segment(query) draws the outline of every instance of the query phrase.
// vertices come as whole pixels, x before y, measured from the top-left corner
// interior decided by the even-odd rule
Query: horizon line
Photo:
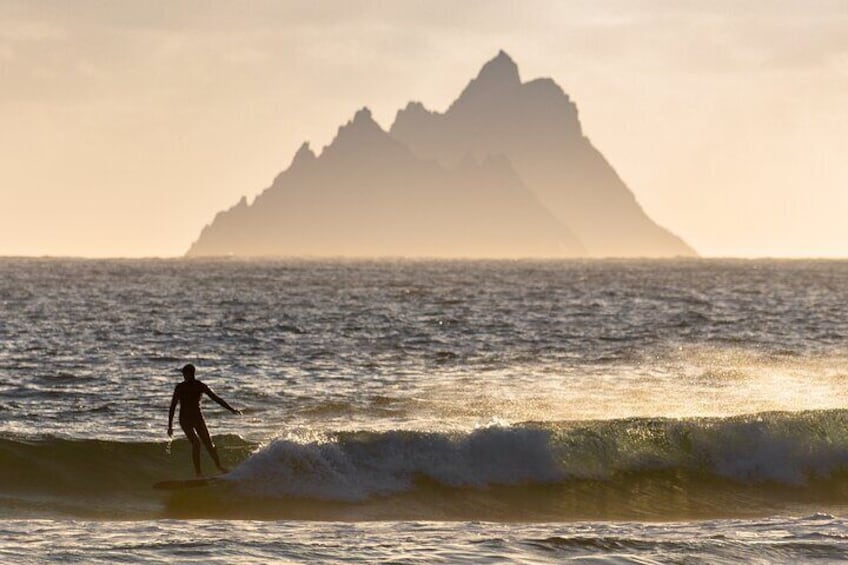
[[[16,254],[0,254],[0,261],[18,259],[25,260],[29,259],[37,260],[124,261],[134,260],[187,261],[372,261],[448,261],[456,262],[467,261],[502,261],[555,262],[648,261],[666,262],[685,261],[689,262],[722,260],[759,261],[770,260],[803,261],[817,260],[824,261],[848,261],[848,255],[828,255],[824,254],[798,255],[701,255],[693,257],[680,256],[668,257],[626,257],[620,256],[598,257],[448,257],[430,256],[361,256],[277,255],[254,256],[236,255],[198,256],[191,257],[186,255],[80,255],[42,254],[38,255]]]

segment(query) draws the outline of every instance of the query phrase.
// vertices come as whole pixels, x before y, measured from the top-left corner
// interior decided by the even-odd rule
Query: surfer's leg
[[[204,420],[202,418],[195,427],[199,436],[217,467],[223,474],[229,471],[221,465],[216,448],[210,436]]]
[[[195,470],[195,474],[199,477],[203,476],[202,473],[200,461],[200,441],[194,428],[187,423],[179,422],[187,438],[191,444],[192,452],[192,459]]]

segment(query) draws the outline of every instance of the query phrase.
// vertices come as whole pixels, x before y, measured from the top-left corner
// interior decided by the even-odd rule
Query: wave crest
[[[255,453],[231,474],[244,493],[257,496],[294,497],[352,501],[412,490],[423,481],[450,488],[484,488],[499,486],[558,484],[570,481],[614,481],[622,477],[669,471],[703,479],[722,479],[744,484],[776,483],[800,488],[812,482],[826,479],[848,467],[848,438],[843,411],[795,413],[769,413],[718,419],[635,419],[583,422],[548,422],[484,428],[465,433],[399,431],[339,433],[307,441],[276,439]]]

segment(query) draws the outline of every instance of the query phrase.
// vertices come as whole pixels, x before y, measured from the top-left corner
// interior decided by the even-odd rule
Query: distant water
[[[848,457],[848,261],[595,261],[519,262],[351,261],[108,261],[3,259],[0,270],[0,561],[173,562],[351,561],[356,562],[556,562],[577,557],[635,561],[847,559]],[[186,441],[166,441],[167,407],[182,363],[197,364],[199,377],[245,414],[235,418],[207,400],[206,416],[231,476],[219,486],[168,493],[150,489],[155,481],[192,476]]]

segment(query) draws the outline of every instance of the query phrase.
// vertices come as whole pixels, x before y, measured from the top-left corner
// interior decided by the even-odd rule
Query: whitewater
[[[574,558],[645,562],[842,560],[848,557],[845,515],[848,504],[848,354],[848,263],[841,261],[714,260],[608,261],[89,260],[0,258],[0,557],[3,561],[166,562],[558,562]],[[173,492],[154,491],[153,482],[192,477],[189,445],[178,433],[167,439],[167,410],[180,365],[197,364],[198,377],[244,414],[235,417],[208,401],[203,410],[229,475],[214,486]],[[203,468],[211,474],[213,465],[204,452]]]

